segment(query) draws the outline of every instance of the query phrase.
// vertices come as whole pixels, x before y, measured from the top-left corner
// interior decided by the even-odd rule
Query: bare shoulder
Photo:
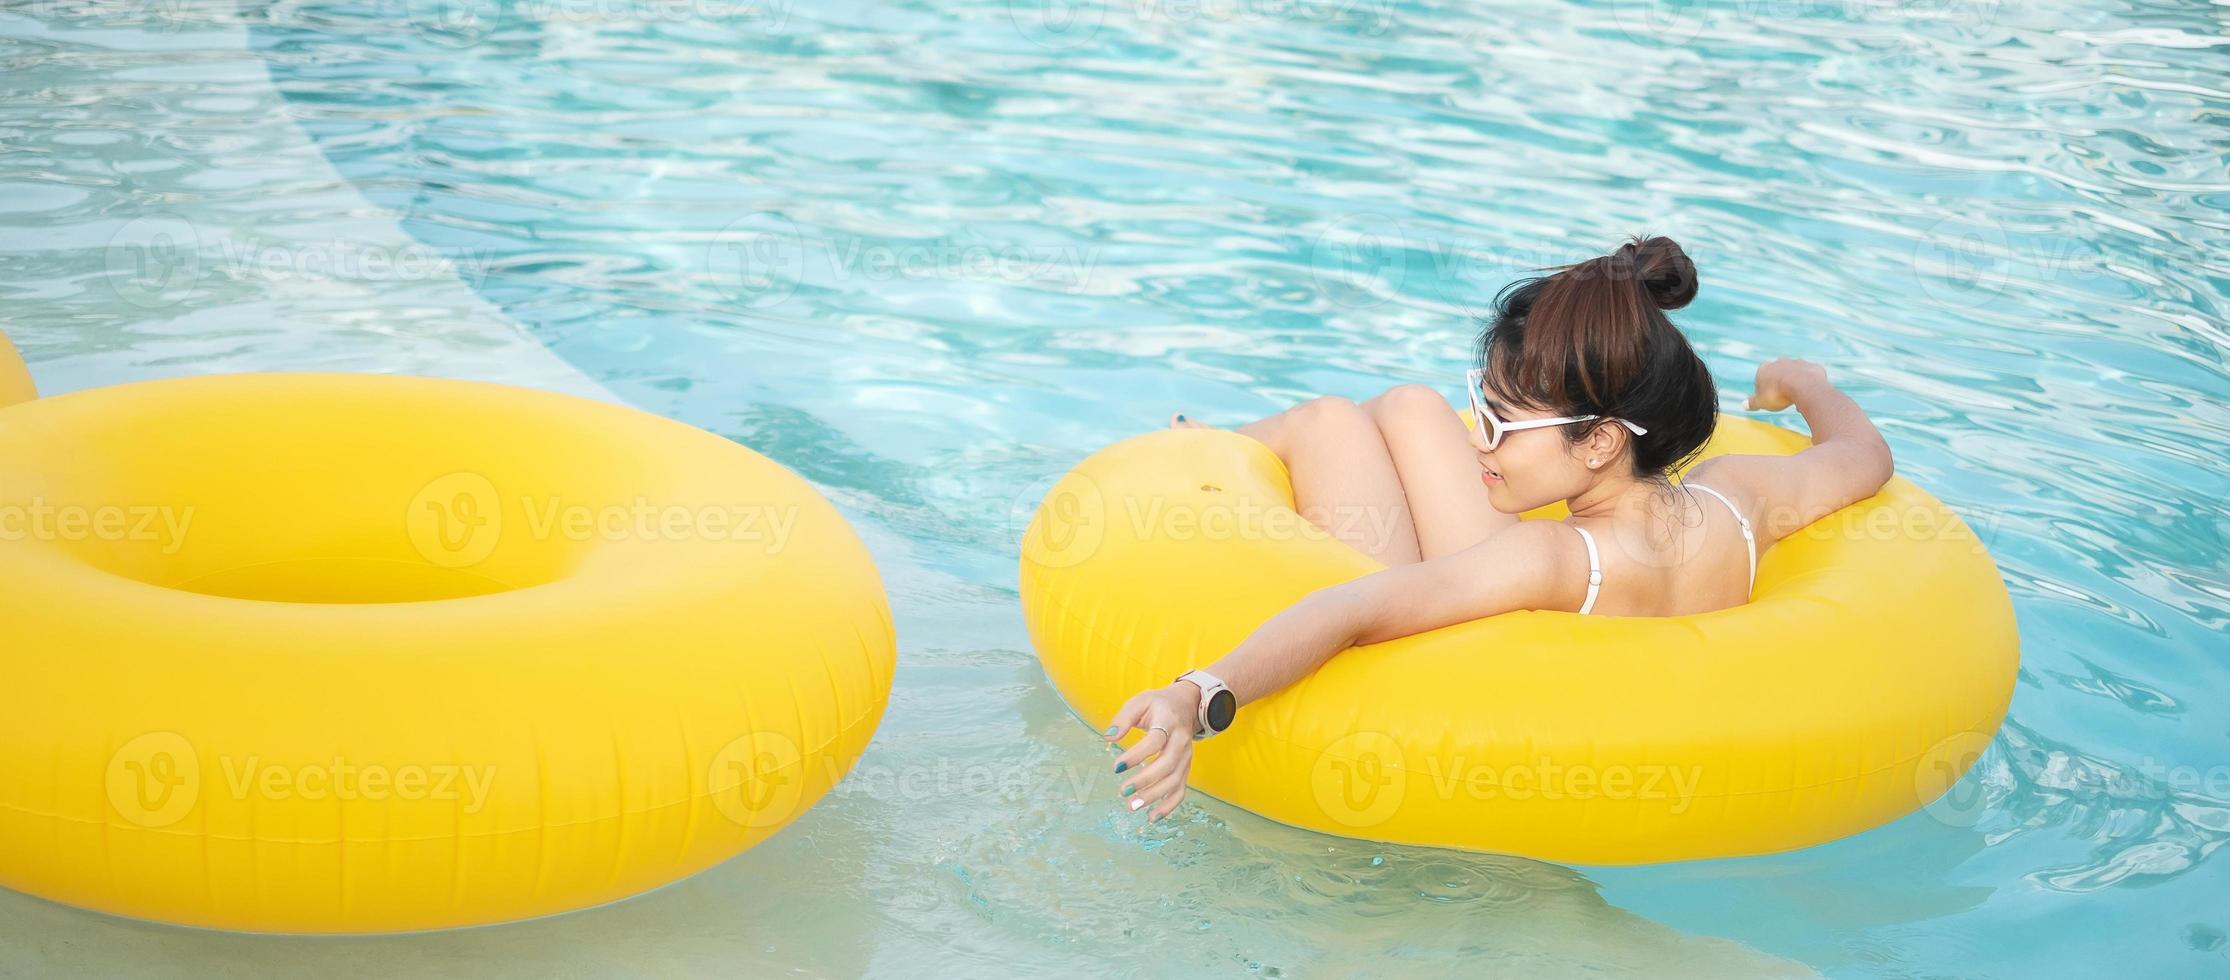
[[[1522,520],[1494,534],[1477,546],[1478,561],[1498,566],[1496,578],[1522,580],[1528,608],[1559,608],[1567,591],[1577,596],[1583,593],[1588,567],[1585,548],[1575,526],[1560,520]],[[1577,591],[1566,587],[1578,582]]]
[[[1702,461],[1690,469],[1685,481],[1707,486],[1731,497],[1757,530],[1763,545],[1769,545],[1831,512],[1875,494],[1892,474],[1886,450],[1876,453],[1867,446],[1846,440],[1832,445],[1818,444],[1792,455],[1725,455]]]
[[[1482,550],[1497,558],[1530,557],[1545,561],[1567,558],[1580,548],[1579,539],[1567,521],[1538,519],[1520,521],[1489,536],[1480,546]]]
[[[1537,587],[1562,579],[1576,566],[1584,577],[1584,547],[1570,525],[1558,520],[1520,520],[1462,551],[1417,566],[1460,587],[1487,587],[1507,593],[1531,594]]]
[[[1331,588],[1343,592],[1354,608],[1369,610],[1356,630],[1356,643],[1371,643],[1518,610],[1575,608],[1581,592],[1570,588],[1575,581],[1584,592],[1585,565],[1577,535],[1559,521],[1533,520],[1517,522],[1465,550],[1422,562],[1394,566],[1355,581]],[[1572,571],[1575,560],[1581,571]]]
[[[1733,497],[1746,508],[1754,510],[1772,491],[1772,486],[1778,476],[1777,468],[1787,457],[1747,454],[1728,454],[1709,458],[1695,463],[1683,477],[1683,482],[1700,483]]]

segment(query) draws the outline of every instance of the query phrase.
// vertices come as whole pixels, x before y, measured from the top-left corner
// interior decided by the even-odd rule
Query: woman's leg
[[[1421,384],[1395,386],[1362,405],[1377,426],[1404,493],[1421,557],[1427,560],[1462,550],[1517,522],[1517,517],[1495,510],[1479,477],[1480,469],[1468,429],[1438,392]]]
[[[1420,552],[1401,483],[1377,423],[1361,406],[1345,398],[1324,396],[1236,430],[1267,445],[1288,465],[1298,512],[1333,536],[1388,565],[1418,562]]]

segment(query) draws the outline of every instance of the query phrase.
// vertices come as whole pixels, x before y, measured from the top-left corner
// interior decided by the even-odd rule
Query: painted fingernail
[[[1104,733],[1104,737],[1112,738],[1119,734],[1119,726],[1113,725],[1109,725]]]
[[[1130,811],[1135,812],[1142,808],[1146,801],[1142,799],[1133,799],[1129,805]]]
[[[1114,772],[1119,774],[1127,770],[1128,766],[1126,762],[1117,762],[1114,767]]]
[[[1182,414],[1178,414],[1176,417],[1177,421],[1186,421],[1186,416]]]
[[[1136,790],[1136,786],[1125,786],[1121,796],[1128,797],[1134,794]]]

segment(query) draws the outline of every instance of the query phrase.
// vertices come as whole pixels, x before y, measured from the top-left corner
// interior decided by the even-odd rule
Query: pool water
[[[772,842],[691,880],[617,906],[537,922],[425,936],[310,941],[185,932],[0,896],[0,974],[78,966],[117,976],[273,968],[336,974],[1067,974],[2195,977],[2230,974],[2230,872],[2213,856],[2230,834],[2230,257],[2230,8],[2197,4],[1932,2],[1420,3],[1385,0],[869,3],[720,0],[159,0],[148,4],[44,3],[0,19],[0,295],[35,371],[67,388],[164,373],[314,366],[504,375],[600,393],[731,436],[809,477],[852,516],[886,572],[902,655],[889,715],[855,776]],[[1308,396],[1422,381],[1456,394],[1477,315],[1511,278],[1600,252],[1641,229],[1677,237],[1697,260],[1704,287],[1680,317],[1737,409],[1756,363],[1781,354],[1820,360],[1881,422],[1902,471],[1967,516],[2000,562],[2020,618],[2024,666],[2005,730],[1947,800],[1877,831],[1788,855],[1657,867],[1591,868],[1326,838],[1201,799],[1156,829],[1119,810],[1109,756],[1046,683],[1019,623],[1015,565],[1019,532],[1049,481],[1095,448],[1183,413],[1233,425]],[[185,281],[148,276],[146,256],[196,261]]]

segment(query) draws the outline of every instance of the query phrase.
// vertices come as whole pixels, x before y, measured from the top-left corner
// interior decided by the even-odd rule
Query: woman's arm
[[[1754,503],[1760,549],[1839,509],[1872,496],[1894,475],[1894,462],[1886,441],[1856,402],[1832,385],[1821,366],[1797,359],[1777,359],[1759,367],[1749,409],[1775,412],[1794,405],[1812,430],[1813,446],[1791,456],[1740,455],[1719,457],[1696,464],[1689,477],[1726,492],[1737,493]]]
[[[1582,545],[1570,529],[1551,521],[1530,521],[1511,526],[1466,550],[1434,560],[1397,566],[1317,591],[1270,618],[1234,649],[1202,668],[1223,681],[1243,706],[1288,687],[1343,650],[1512,611],[1574,605],[1586,578],[1584,568],[1573,568]],[[1116,772],[1136,771],[1122,787],[1133,811],[1153,804],[1150,822],[1168,814],[1182,801],[1202,692],[1192,683],[1181,681],[1134,696],[1120,708],[1104,736],[1111,742],[1133,727],[1145,730],[1147,735],[1117,759]]]
[[[1346,648],[1384,641],[1520,609],[1535,609],[1554,604],[1553,585],[1561,581],[1584,582],[1585,574],[1557,575],[1556,560],[1579,548],[1577,536],[1554,522],[1521,522],[1466,550],[1434,560],[1396,566],[1352,581],[1321,589],[1269,619],[1240,645],[1202,669],[1224,681],[1242,706],[1288,687]]]

